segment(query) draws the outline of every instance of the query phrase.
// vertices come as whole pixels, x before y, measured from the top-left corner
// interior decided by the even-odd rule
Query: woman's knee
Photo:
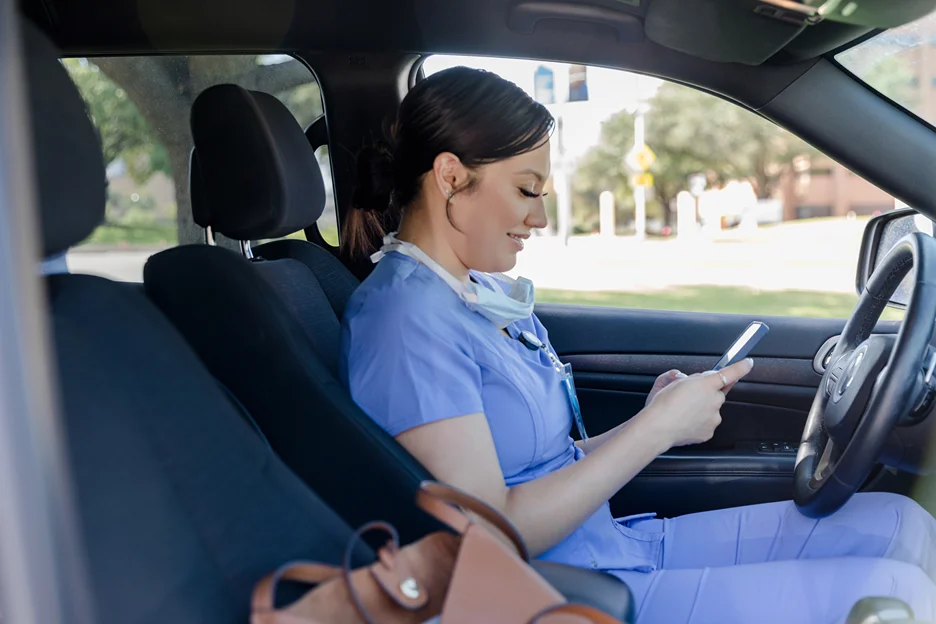
[[[911,524],[936,525],[936,519],[916,501],[905,495],[887,492],[867,492],[856,494],[843,510],[854,509],[860,513],[872,509],[877,513],[893,513],[902,525],[905,520]]]
[[[922,568],[932,579],[936,577],[936,519],[918,503],[909,497],[898,494],[879,492],[881,493],[867,493],[865,503],[873,505],[876,510],[893,515],[895,519],[895,530],[891,543],[885,556],[912,563]]]
[[[915,537],[932,537],[932,533],[936,528],[936,518],[912,498],[899,494],[881,492],[877,494],[881,500],[879,504],[895,513],[899,521],[899,531],[908,531],[913,533]]]
[[[893,588],[890,595],[903,601],[912,608],[917,619],[923,621],[932,621],[936,615],[936,586],[933,581],[920,567],[899,561],[881,561],[880,567],[884,569],[890,577]]]

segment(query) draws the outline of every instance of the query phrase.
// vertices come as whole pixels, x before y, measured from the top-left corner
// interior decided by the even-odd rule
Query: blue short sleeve
[[[342,374],[353,398],[366,413],[393,436],[420,425],[483,411],[481,371],[472,354],[472,341],[462,326],[450,320],[451,312],[434,306],[422,298],[381,297],[379,293],[373,293],[373,298],[360,308],[347,310],[342,330]]]

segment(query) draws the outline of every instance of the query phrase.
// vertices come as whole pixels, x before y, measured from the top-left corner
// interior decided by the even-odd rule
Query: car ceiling
[[[585,63],[662,76],[730,97],[756,110],[807,70],[815,58],[871,31],[872,27],[828,21],[806,26],[764,16],[759,10],[785,0],[166,0],[20,0],[24,12],[45,29],[68,56],[120,54],[255,51],[351,53],[438,53],[498,56]],[[905,0],[898,5],[917,9],[897,15],[875,15],[876,22],[911,19],[936,5],[936,0]],[[863,0],[864,6],[881,0]]]
[[[616,39],[621,57],[644,45],[658,45],[709,60],[750,64],[799,61],[819,56],[876,28],[913,20],[936,7],[936,0],[863,0],[849,25],[833,15],[817,24],[792,23],[788,18],[797,12],[780,10],[775,3],[798,5],[796,0],[203,0],[21,0],[24,11],[45,27],[66,51],[103,53],[210,49],[347,50],[377,52],[442,52],[555,57],[563,42],[552,40],[557,52],[549,53],[548,41],[557,31],[577,38]],[[814,4],[842,4],[836,0],[805,0]],[[587,61],[588,50],[579,48],[576,60]]]

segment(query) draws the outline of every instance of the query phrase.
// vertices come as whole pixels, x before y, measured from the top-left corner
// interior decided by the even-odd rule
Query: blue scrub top
[[[528,349],[517,338],[523,329],[532,332],[552,350],[546,330],[535,316],[507,326],[508,339],[491,322],[469,308],[443,280],[424,265],[401,253],[388,252],[348,301],[342,325],[340,374],[356,403],[392,436],[423,424],[480,412],[486,415],[506,485],[515,486],[568,466],[585,457],[569,435],[573,421],[571,408],[559,376],[545,353]],[[567,538],[539,558],[594,569],[652,571],[660,567],[662,533],[634,529],[629,526],[654,515],[648,513],[615,521],[606,502]],[[506,290],[505,285],[486,274],[472,273],[473,279],[488,288]]]

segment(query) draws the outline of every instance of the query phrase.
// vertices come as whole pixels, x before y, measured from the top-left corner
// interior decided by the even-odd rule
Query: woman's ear
[[[445,200],[449,198],[467,185],[469,181],[469,172],[457,156],[449,152],[443,152],[436,156],[433,165],[433,174],[436,185]]]

